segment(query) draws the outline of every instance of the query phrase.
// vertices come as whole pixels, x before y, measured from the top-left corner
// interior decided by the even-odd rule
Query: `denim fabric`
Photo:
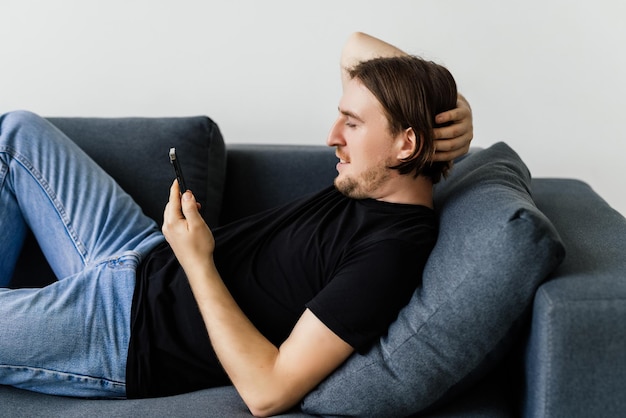
[[[144,215],[139,207],[114,181],[77,146],[50,123],[29,112],[13,112],[0,117],[0,252],[0,287],[8,286],[26,231],[31,229],[59,281],[40,289],[0,289],[0,384],[7,384],[42,392],[72,396],[125,396],[125,366],[130,327],[129,318],[135,279],[135,271],[142,257],[164,239],[155,222]]]

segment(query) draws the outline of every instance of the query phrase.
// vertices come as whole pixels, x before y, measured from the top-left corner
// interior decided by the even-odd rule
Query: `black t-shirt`
[[[347,198],[331,187],[317,194],[214,230],[216,245],[214,259],[222,279],[243,311],[264,336],[278,346],[286,339],[300,316],[307,307],[329,328],[358,351],[363,352],[385,331],[420,283],[422,270],[436,239],[436,222],[433,210],[422,206],[394,204],[369,199],[357,200]],[[230,383],[211,347],[208,335],[185,275],[169,247],[165,244],[153,251],[139,268],[131,318],[131,334],[127,370],[127,397],[145,397],[171,395]]]

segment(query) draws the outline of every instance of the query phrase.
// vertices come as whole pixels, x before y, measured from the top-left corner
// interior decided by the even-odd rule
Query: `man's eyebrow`
[[[351,111],[339,108],[338,107],[339,112],[344,115],[352,118],[358,120],[356,121],[364,122],[363,119],[353,112]]]

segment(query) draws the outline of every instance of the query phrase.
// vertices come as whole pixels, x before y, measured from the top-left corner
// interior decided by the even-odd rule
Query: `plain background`
[[[335,117],[340,93],[338,59],[343,42],[352,31],[363,31],[448,67],[473,107],[475,127],[474,146],[486,146],[499,141],[505,141],[521,155],[535,177],[573,177],[587,182],[615,208],[626,215],[626,195],[623,184],[626,143],[626,3],[622,0],[527,0],[518,2],[495,0],[394,0],[242,1],[159,0],[2,0],[0,11],[0,112],[24,108],[48,116],[169,116],[208,115],[218,123],[227,143],[254,142],[322,144]]]

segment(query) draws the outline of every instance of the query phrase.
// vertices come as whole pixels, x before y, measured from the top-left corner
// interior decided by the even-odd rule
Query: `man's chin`
[[[348,178],[341,178],[337,177],[334,181],[334,185],[337,190],[345,196],[354,199],[363,199],[368,197],[362,195],[359,190],[358,183],[352,179]]]

